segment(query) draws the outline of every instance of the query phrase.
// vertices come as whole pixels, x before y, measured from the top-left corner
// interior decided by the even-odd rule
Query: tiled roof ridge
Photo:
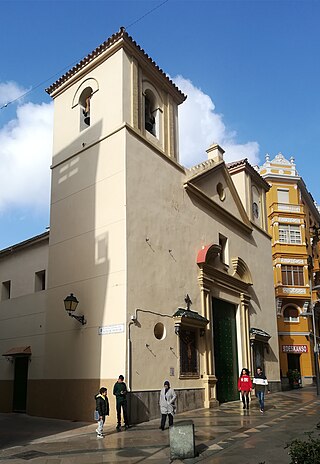
[[[268,191],[270,187],[270,186],[267,181],[263,178],[256,167],[249,163],[248,159],[246,158],[240,160],[228,163],[227,165],[227,169],[230,170],[242,166],[247,166],[248,169],[252,172],[261,180],[264,185],[268,187]]]
[[[243,159],[235,161],[228,163],[226,163],[226,165],[228,169],[231,168],[239,166],[243,164],[251,164],[249,163],[247,158],[243,158]]]
[[[207,169],[209,167],[213,166],[215,163],[216,162],[212,159],[207,159],[198,164],[186,169],[187,172],[191,174],[197,173],[198,172],[202,169],[203,170]]]
[[[56,81],[52,85],[45,89],[49,95],[61,85],[69,79],[77,72],[88,64],[109,48],[112,45],[121,39],[128,40],[139,52],[143,54],[146,59],[157,69],[180,94],[186,100],[186,95],[180,90],[168,76],[144,50],[137,43],[126,31],[124,27],[120,27],[119,31],[112,35],[95,49],[81,60],[74,66],[68,71],[64,74]]]

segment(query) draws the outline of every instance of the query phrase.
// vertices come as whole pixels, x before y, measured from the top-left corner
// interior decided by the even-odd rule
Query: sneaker
[[[261,411],[259,412],[264,413],[264,410],[262,409],[259,410]]]
[[[119,424],[116,428],[116,429],[119,433],[121,431],[121,427]]]
[[[105,437],[101,434],[97,434],[97,439],[100,439]]]

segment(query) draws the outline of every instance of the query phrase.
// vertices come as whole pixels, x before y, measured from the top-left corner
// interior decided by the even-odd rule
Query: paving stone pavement
[[[320,420],[319,414],[320,398],[313,387],[310,387],[292,391],[271,394],[266,397],[266,410],[264,414],[260,413],[256,398],[252,400],[249,411],[242,409],[242,403],[238,402],[227,403],[213,410],[204,409],[178,414],[174,420],[190,420],[194,421],[197,457],[191,459],[175,460],[176,464],[183,462],[187,464],[203,463],[224,464],[289,464],[290,460],[285,445],[296,437],[303,437],[305,431],[313,431],[319,435],[316,425]],[[126,431],[116,432],[113,426],[105,426],[105,438],[97,440],[95,431],[96,423],[92,424],[41,418],[18,414],[0,414],[0,464],[22,464],[27,462],[42,464],[85,464],[120,463],[135,464],[149,462],[153,464],[170,464],[170,449],[168,428],[163,432],[159,430],[159,420],[154,420],[132,427]]]

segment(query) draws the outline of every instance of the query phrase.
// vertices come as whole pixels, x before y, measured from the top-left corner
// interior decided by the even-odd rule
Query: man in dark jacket
[[[109,413],[109,402],[107,396],[107,388],[103,387],[101,387],[98,394],[96,396],[95,394],[96,406],[96,418],[98,422],[98,426],[96,430],[97,434],[97,438],[103,438],[103,428],[105,421],[105,417],[110,414]]]
[[[264,401],[266,387],[269,394],[271,392],[270,391],[268,387],[268,381],[261,368],[262,367],[257,367],[254,377],[253,382],[255,390],[255,393],[258,398],[260,407],[260,412],[263,413],[264,411]]]
[[[116,426],[117,431],[121,431],[121,407],[123,411],[123,417],[125,425],[126,430],[129,426],[127,410],[127,389],[126,385],[124,381],[124,376],[120,375],[118,379],[113,388],[113,393],[116,397],[116,401],[117,423],[117,428]]]

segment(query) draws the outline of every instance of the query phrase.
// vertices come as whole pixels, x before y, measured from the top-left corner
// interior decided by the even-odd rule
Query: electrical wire
[[[66,70],[71,68],[81,60],[78,60],[58,71],[53,75],[49,77],[45,80],[41,82],[36,85],[31,87],[31,89],[22,94],[18,97],[6,103],[0,107],[0,110],[7,108],[9,105],[21,99],[31,93],[35,90],[49,81],[51,81],[55,76],[60,75]],[[128,29],[132,26],[139,22],[147,16],[168,2],[170,0],[164,0],[162,3],[153,8],[137,19],[124,28]]]
[[[22,94],[18,97],[8,102],[2,106],[1,105],[0,109],[3,109],[7,107],[11,104],[21,99],[35,90],[46,83],[47,82],[52,80],[55,76],[59,75],[65,71],[65,70],[69,69],[75,65],[79,61],[76,61],[71,64],[58,71],[53,75],[49,77],[44,81],[41,82],[35,86],[32,86],[31,89]]]
[[[137,23],[156,10],[162,6],[170,0],[166,0],[162,2],[162,3],[150,10],[139,18],[127,26],[126,25],[126,29],[130,29],[129,28]]]

